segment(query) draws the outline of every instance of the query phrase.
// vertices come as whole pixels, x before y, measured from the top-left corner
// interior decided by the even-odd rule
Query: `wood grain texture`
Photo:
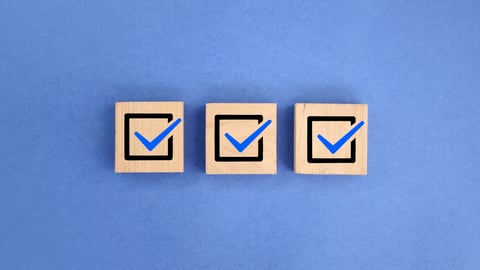
[[[115,172],[184,172],[184,102],[117,102],[115,108],[115,166]],[[159,117],[145,118],[141,116],[137,118],[130,118],[128,134],[129,140],[129,145],[128,154],[134,156],[145,156],[149,157],[156,156],[167,156],[169,151],[169,141],[171,138],[172,143],[170,151],[172,155],[171,160],[127,160],[125,152],[125,120],[126,114],[144,114],[171,115],[171,121],[164,117]],[[177,119],[181,118],[181,122],[150,152],[134,134],[137,131],[148,140],[151,141],[160,134]]]
[[[294,129],[294,169],[296,173],[303,174],[332,174],[363,175],[367,175],[367,153],[368,143],[367,139],[368,127],[368,105],[364,104],[310,104],[300,103],[295,105]],[[327,147],[317,138],[318,134],[320,134],[331,143],[334,144],[350,131],[354,126],[359,124],[362,120],[364,123],[353,136],[349,138],[337,152],[331,153]],[[311,129],[308,131],[308,120],[311,116]],[[311,162],[308,158],[309,154],[315,162]],[[351,159],[349,162],[340,162],[338,161]],[[310,136],[311,146],[307,143]],[[354,149],[355,154],[352,151],[352,145]],[[349,119],[354,119],[352,123]],[[308,150],[310,146],[310,154]],[[354,162],[350,161],[354,158]]]
[[[276,164],[277,160],[276,143],[276,131],[277,127],[276,110],[276,104],[272,103],[211,103],[206,105],[206,174],[276,174]],[[272,122],[242,152],[235,148],[231,142],[226,138],[225,133],[229,134],[239,142],[243,142],[268,120]],[[259,156],[259,148],[260,146],[262,161],[220,161],[216,160],[215,149],[215,116],[224,116],[227,115],[227,119],[223,118],[218,121],[218,138],[219,156],[223,159],[254,158]],[[261,120],[257,119],[228,119],[228,115],[254,117],[261,117]]]

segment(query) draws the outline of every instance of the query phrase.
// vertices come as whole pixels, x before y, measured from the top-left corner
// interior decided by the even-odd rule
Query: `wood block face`
[[[115,108],[115,114],[116,120],[115,127],[115,172],[184,172],[184,106],[183,102],[117,102]]]
[[[212,103],[206,105],[206,174],[276,174],[276,104],[270,103]]]
[[[295,173],[304,174],[332,174],[367,175],[367,142],[368,120],[368,105],[364,104],[295,104],[294,160]]]

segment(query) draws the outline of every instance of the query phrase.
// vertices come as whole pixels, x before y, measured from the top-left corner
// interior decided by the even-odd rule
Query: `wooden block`
[[[276,104],[272,103],[212,103],[206,105],[206,174],[276,174]]]
[[[115,149],[115,172],[184,172],[184,106],[183,102],[116,102]]]
[[[295,104],[294,162],[294,168],[296,173],[305,174],[332,174],[367,175],[367,141],[368,119],[368,105],[364,104]]]

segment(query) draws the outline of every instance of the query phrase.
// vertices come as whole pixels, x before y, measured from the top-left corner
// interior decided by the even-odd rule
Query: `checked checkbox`
[[[295,104],[295,172],[307,174],[354,174],[365,175],[367,171],[367,128],[368,106],[364,104]]]
[[[172,122],[173,114],[147,114],[143,113],[139,114],[129,113],[125,115],[125,160],[173,160],[173,136],[171,136],[173,131],[181,122],[181,117]],[[164,144],[160,144],[167,136],[169,137]],[[137,140],[132,141],[132,131]],[[144,136],[155,138],[151,141]],[[165,150],[166,147],[166,154],[162,154]]]
[[[240,162],[251,161],[263,161],[263,136],[260,136],[263,132],[273,121],[269,120],[263,123],[263,115],[215,115],[215,161],[220,162],[231,162],[236,161]],[[235,138],[242,138],[241,143]],[[256,144],[252,145],[255,140]]]
[[[276,174],[276,104],[247,104],[241,103],[237,104],[219,103],[217,104],[207,104],[206,115],[206,168],[207,174]]]
[[[183,172],[183,102],[120,102],[116,104],[116,135],[115,168],[116,172]]]

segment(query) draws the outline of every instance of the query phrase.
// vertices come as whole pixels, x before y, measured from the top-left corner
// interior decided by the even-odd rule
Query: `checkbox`
[[[326,146],[324,147],[316,134],[322,134],[326,136],[325,134],[330,134],[329,140],[332,141],[336,139],[335,136],[339,133],[331,132],[333,130],[348,130],[356,122],[356,118],[352,116],[309,116],[307,119],[307,159],[309,163],[354,163],[356,159],[356,139],[351,140],[349,144],[342,147],[340,153],[331,153]]]
[[[183,102],[118,102],[116,105],[116,126],[115,157],[115,172],[183,172],[184,163],[183,126]]]
[[[206,174],[276,174],[276,104],[229,103],[214,103],[206,105]]]
[[[365,104],[295,104],[295,137],[294,141],[295,165],[295,172],[306,174],[352,174],[365,175],[367,172],[367,142],[368,106]]]
[[[230,142],[227,137],[223,136],[223,134],[233,134],[238,138],[240,134],[243,137],[248,137],[248,132],[256,129],[258,125],[262,123],[263,119],[263,115],[215,115],[215,161],[220,162],[232,162],[236,161],[240,162],[245,161],[263,161],[263,137],[259,138],[256,144],[249,146],[246,152],[244,149],[242,152],[235,148],[235,145]],[[245,136],[245,130],[247,133]]]
[[[152,113],[148,114],[142,113],[126,113],[125,117],[124,139],[125,143],[124,151],[125,153],[125,160],[173,160],[173,136],[171,136],[162,143],[161,143],[151,150],[145,147],[141,140],[137,139],[143,136],[153,138],[166,129],[173,119],[173,114],[158,114]],[[137,131],[138,137],[134,136]]]

